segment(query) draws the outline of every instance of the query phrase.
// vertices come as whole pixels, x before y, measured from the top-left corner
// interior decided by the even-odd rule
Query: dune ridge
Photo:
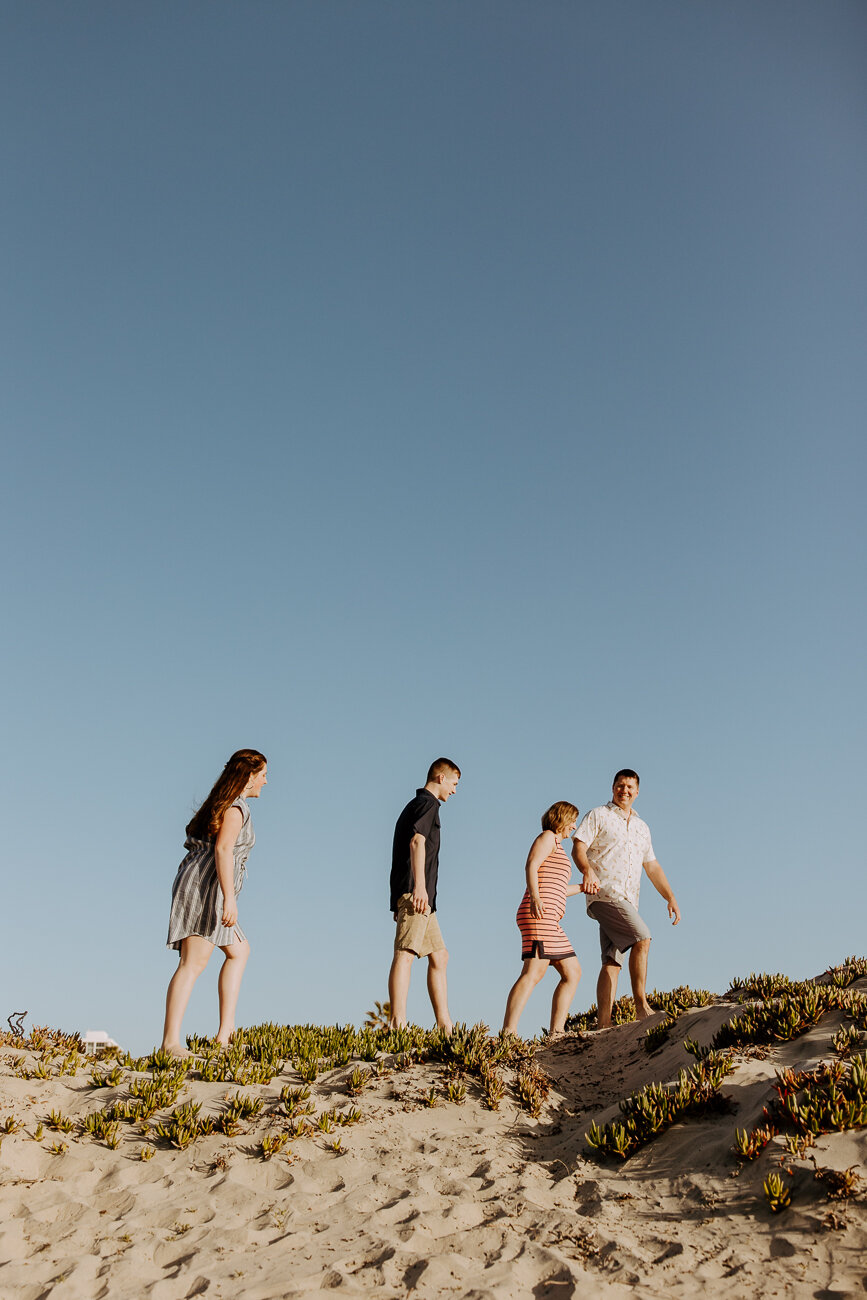
[[[244,1031],[229,1054],[193,1037],[197,1056],[183,1065],[111,1054],[85,1062],[76,1036],[37,1030],[0,1039],[0,1295],[21,1300],[63,1297],[170,1300],[199,1296],[269,1300],[325,1294],[438,1297],[799,1296],[826,1299],[867,1294],[867,1220],[864,1192],[867,1104],[859,1071],[867,1068],[867,962],[852,958],[804,985],[779,976],[750,976],[717,997],[682,989],[656,998],[661,1010],[648,1021],[631,1021],[628,998],[618,1003],[618,1027],[595,1034],[576,1016],[571,1033],[554,1043],[499,1039],[463,1026],[452,1041],[414,1027],[398,1038],[381,1030],[264,1026]],[[650,1133],[674,1095],[719,1058],[726,1069],[694,1104]],[[631,1144],[625,1154],[593,1147],[592,1134]]]

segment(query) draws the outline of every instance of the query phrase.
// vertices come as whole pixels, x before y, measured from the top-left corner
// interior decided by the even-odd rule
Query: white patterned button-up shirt
[[[637,909],[643,864],[655,860],[649,827],[634,811],[628,816],[613,802],[588,811],[576,830],[574,839],[584,842],[588,860],[599,876],[600,886],[598,895],[587,895],[588,906],[597,898],[625,899]]]

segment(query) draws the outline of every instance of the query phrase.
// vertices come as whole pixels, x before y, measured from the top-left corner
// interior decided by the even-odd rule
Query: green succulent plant
[[[74,1128],[74,1123],[70,1118],[63,1115],[58,1111],[53,1110],[49,1112],[47,1119],[49,1127],[57,1131],[67,1133],[71,1132]]]
[[[720,1093],[721,1082],[733,1067],[729,1059],[719,1053],[712,1053],[689,1070],[680,1070],[676,1084],[665,1085],[653,1083],[623,1099],[620,1104],[625,1121],[607,1124],[601,1128],[594,1122],[585,1136],[589,1148],[600,1156],[609,1155],[624,1159],[656,1135],[683,1117],[726,1109],[727,1103]]]
[[[772,1212],[778,1213],[787,1208],[791,1203],[791,1192],[789,1187],[784,1184],[778,1173],[772,1171],[764,1181],[763,1186],[765,1195]]]
[[[262,1140],[262,1158],[266,1160],[270,1159],[273,1155],[278,1154],[289,1141],[289,1133],[284,1131],[271,1134],[267,1134]]]

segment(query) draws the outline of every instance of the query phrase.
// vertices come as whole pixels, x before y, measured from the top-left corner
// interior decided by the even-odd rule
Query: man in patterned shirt
[[[587,913],[599,923],[602,964],[597,986],[598,1028],[609,1028],[623,954],[629,950],[629,969],[637,1019],[654,1014],[646,998],[646,972],[651,933],[637,911],[642,869],[668,905],[668,914],[676,926],[680,919],[679,908],[661,865],[655,858],[648,826],[631,808],[639,790],[639,777],[632,769],[621,769],[614,777],[611,802],[588,812],[578,827],[573,840],[573,859],[583,874],[586,894],[588,884],[598,883],[599,893],[587,901]]]

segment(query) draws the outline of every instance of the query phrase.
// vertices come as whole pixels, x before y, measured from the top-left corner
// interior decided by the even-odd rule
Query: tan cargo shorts
[[[429,911],[425,913],[416,913],[413,908],[411,892],[400,896],[398,903],[394,951],[410,951],[420,958],[446,948],[440,929],[436,914]]]

